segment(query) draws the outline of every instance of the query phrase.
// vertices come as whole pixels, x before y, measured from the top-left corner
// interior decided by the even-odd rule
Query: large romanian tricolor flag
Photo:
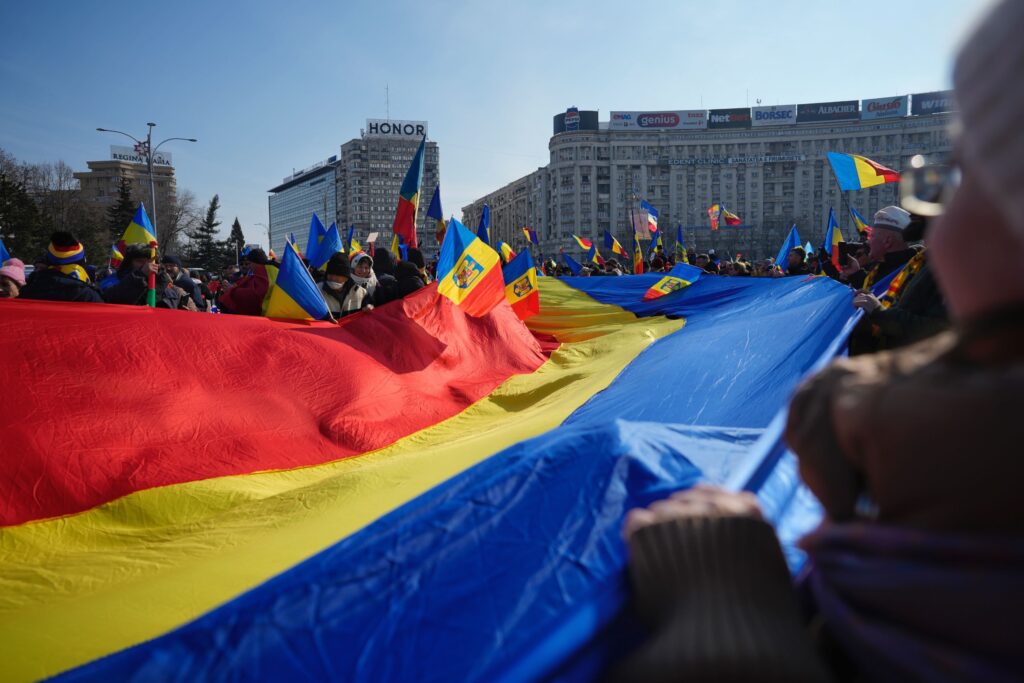
[[[405,245],[414,248],[418,247],[416,226],[420,193],[424,171],[424,152],[426,136],[421,141],[414,156],[400,189],[397,209],[392,228],[393,234],[401,236]]]
[[[336,324],[93,304],[0,299],[0,386],[15,397],[0,412],[0,679],[17,682],[53,677],[65,682],[239,680],[504,681],[593,679],[637,642],[626,621],[626,550],[619,534],[626,511],[702,481],[753,491],[784,541],[794,572],[802,562],[792,540],[821,521],[790,457],[774,450],[773,422],[803,373],[833,352],[852,314],[849,289],[827,278],[701,278],[678,293],[642,300],[664,274],[539,280],[539,311],[523,324],[507,302],[496,255],[454,220],[442,248],[442,282]],[[440,288],[476,291],[495,276],[499,302],[475,316]],[[90,344],[68,330],[103,330],[103,344]]]
[[[866,189],[878,185],[900,181],[899,173],[863,156],[851,154],[828,152],[827,156],[841,191]]]

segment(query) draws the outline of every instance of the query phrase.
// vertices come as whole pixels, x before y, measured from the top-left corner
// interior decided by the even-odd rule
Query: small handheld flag
[[[485,204],[482,211],[477,231],[477,235],[483,242],[489,246],[491,245],[489,234],[490,213],[489,206]]]
[[[901,179],[899,173],[863,156],[851,154],[828,152],[827,156],[840,189],[844,191],[865,189],[888,183],[897,182]]]
[[[427,217],[435,221],[435,236],[439,244],[443,242],[445,233],[447,228],[447,223],[443,216],[440,194],[440,185],[438,184],[435,188],[427,213]]]
[[[276,280],[269,294],[264,312],[267,317],[306,320],[320,320],[328,317],[329,311],[323,296],[302,262],[295,245],[289,242],[285,246],[284,252]]]
[[[726,225],[733,226],[740,225],[742,221],[739,216],[728,211],[724,205],[721,205],[721,216],[725,221]]]
[[[311,257],[309,259],[311,268],[321,270],[325,268],[327,263],[334,254],[345,250],[336,224],[332,223],[322,240],[316,249],[315,258]]]
[[[146,212],[143,203],[140,203],[131,221],[117,244],[119,250],[123,253],[128,244],[143,244],[150,246],[150,259],[155,262],[157,242],[154,229]],[[156,307],[156,273],[151,271],[148,275],[147,290],[147,306]]]
[[[684,242],[682,226],[677,224],[676,237],[676,251],[677,257],[684,261],[686,258],[686,250]]]
[[[327,230],[315,212],[314,212],[311,219],[305,254],[306,259],[312,263],[317,260],[317,249],[327,234]]]
[[[828,219],[828,224],[822,248],[830,255],[832,264],[838,269],[840,268],[839,259],[839,244],[843,242],[843,238],[840,227],[835,217],[834,210],[830,207]]]
[[[527,241],[535,245],[539,246],[539,238],[537,232],[532,228],[528,226],[525,226],[522,228]]]
[[[575,234],[571,234],[573,238],[579,246],[584,252],[589,251],[593,246],[592,241],[586,238],[581,237]]]
[[[849,208],[858,234],[863,233],[870,237],[872,230],[872,226],[866,222],[860,214],[851,206]]]
[[[586,255],[587,260],[601,266],[605,266],[605,261],[598,252],[596,244],[592,244]]]
[[[109,260],[109,266],[117,270],[123,261],[123,253],[117,248],[119,247],[115,244],[111,246],[111,252]]]
[[[498,254],[470,231],[460,222],[453,218],[449,222],[445,240],[441,247],[437,268],[438,292],[451,300],[468,314],[478,317],[486,314],[505,299],[505,289]]]
[[[639,240],[635,232],[633,233],[633,270],[634,274],[642,274],[644,271],[643,258],[643,254]]]
[[[0,241],[0,265],[11,258],[10,254],[4,244],[1,238]]]
[[[683,263],[678,263],[660,280],[645,293],[643,300],[651,300],[682,289],[696,282],[702,276],[702,269]]]
[[[775,261],[775,265],[780,266],[783,270],[787,270],[787,258],[790,251],[801,245],[801,241],[795,224],[794,224],[782,245]]]
[[[613,235],[609,231],[605,230],[604,233],[604,243],[606,248],[611,250],[615,254],[625,257],[627,255],[623,247]]]
[[[719,228],[719,219],[721,212],[721,208],[719,204],[713,204],[706,210],[709,218],[711,230],[716,232]]]
[[[392,231],[403,238],[404,244],[414,248],[418,246],[416,227],[420,191],[424,172],[424,152],[426,136],[423,136],[401,186],[395,218],[393,222]]]
[[[503,274],[506,298],[520,319],[524,320],[539,312],[539,293],[536,268],[529,250],[524,250],[503,268]]]
[[[563,259],[573,275],[578,277],[582,271],[582,265],[575,260],[567,253],[563,251],[562,254]]]
[[[640,204],[640,208],[646,212],[648,216],[648,230],[652,233],[656,233],[658,229],[658,221],[659,211],[645,200],[641,200]]]

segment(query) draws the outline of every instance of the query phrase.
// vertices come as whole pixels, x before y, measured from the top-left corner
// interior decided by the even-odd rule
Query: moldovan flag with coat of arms
[[[412,248],[417,248],[418,244],[416,232],[416,224],[420,192],[424,171],[424,159],[425,135],[414,156],[400,189],[398,204],[392,230],[395,235],[400,235],[405,245]]]
[[[528,250],[524,250],[503,268],[506,298],[520,319],[524,320],[539,312],[540,308],[537,272],[532,258]]]
[[[446,235],[439,256],[437,270],[438,292],[448,298],[470,315],[478,317],[486,314],[505,299],[505,284],[502,274],[498,254],[457,220],[453,218],[449,223]]]
[[[702,269],[683,263],[678,263],[670,270],[668,274],[652,286],[644,295],[643,300],[651,300],[682,289],[694,283],[701,277]]]

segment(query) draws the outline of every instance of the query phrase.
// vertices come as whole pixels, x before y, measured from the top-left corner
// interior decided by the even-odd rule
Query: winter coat
[[[394,289],[395,298],[402,298],[426,286],[422,276],[418,268],[411,262],[403,261],[398,264],[395,269],[395,279],[396,281]]]
[[[175,279],[173,283],[175,286],[181,288],[191,299],[195,305],[197,311],[206,311],[206,302],[200,286],[182,270]]]
[[[98,292],[91,284],[68,276],[55,269],[48,268],[34,272],[32,277],[20,291],[19,298],[38,300],[76,302],[89,302],[102,303],[103,299]]]
[[[320,283],[319,287],[330,312],[336,318],[358,312],[370,304],[370,297],[364,288],[349,278],[342,286],[340,290],[330,288],[327,281]]]
[[[251,273],[240,278],[235,285],[220,295],[218,304],[222,312],[254,316],[262,315],[264,300],[268,292],[271,282],[270,267],[276,270],[276,266],[254,264]]]

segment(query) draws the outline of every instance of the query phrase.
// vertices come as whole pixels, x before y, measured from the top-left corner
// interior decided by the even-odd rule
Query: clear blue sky
[[[249,239],[266,237],[254,224],[267,221],[267,190],[292,171],[337,153],[340,144],[358,135],[367,118],[385,116],[385,86],[389,84],[391,118],[429,120],[431,138],[440,144],[442,196],[445,212],[458,216],[463,205],[546,163],[552,116],[570,106],[600,110],[603,121],[611,109],[675,109],[743,106],[759,97],[767,104],[878,97],[946,88],[957,41],[986,2],[979,0],[861,0],[857,2],[728,0],[612,2],[566,0],[369,2],[329,1],[294,2],[186,0],[168,3],[5,1],[0,9],[0,146],[26,162],[63,160],[84,171],[86,160],[106,158],[109,146],[125,139],[94,131],[99,125],[143,136],[147,120],[159,123],[154,135],[200,138],[198,144],[174,142],[163,147],[173,153],[179,187],[193,190],[201,204],[219,192],[225,230],[237,214]]]

